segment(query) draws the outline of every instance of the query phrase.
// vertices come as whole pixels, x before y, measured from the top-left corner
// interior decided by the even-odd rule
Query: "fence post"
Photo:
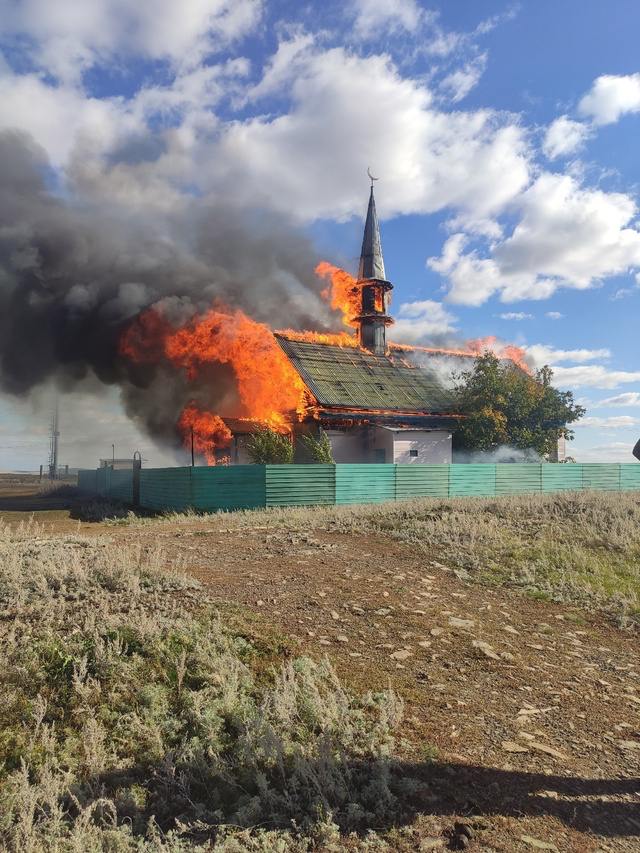
[[[142,463],[140,451],[135,451],[133,457],[132,482],[132,500],[133,506],[138,507],[140,506],[140,487],[141,465]]]

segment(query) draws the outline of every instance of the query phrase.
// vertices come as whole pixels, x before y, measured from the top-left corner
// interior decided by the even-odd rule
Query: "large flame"
[[[328,281],[328,285],[320,294],[331,306],[335,310],[341,311],[344,325],[354,328],[358,325],[354,318],[361,314],[361,284],[347,272],[323,260],[316,266],[315,271],[318,276]]]
[[[345,332],[333,333],[325,333],[310,331],[303,331],[288,329],[284,330],[279,330],[277,333],[288,339],[326,345],[355,348],[359,348],[359,343],[358,338]]]
[[[305,386],[281,349],[268,326],[250,319],[243,311],[216,307],[201,315],[196,315],[179,328],[173,327],[159,308],[152,308],[142,313],[124,333],[120,347],[120,352],[135,362],[156,362],[163,358],[178,368],[184,369],[189,379],[194,382],[203,368],[210,363],[230,364],[235,376],[240,407],[238,411],[220,412],[222,416],[247,418],[283,432],[290,432],[292,416],[303,411]],[[191,402],[179,417],[177,425],[186,446],[190,445],[192,426],[194,430],[194,447],[211,463],[215,461],[215,448],[228,445],[231,435],[220,416],[200,410]]]
[[[304,415],[306,405],[314,403],[301,378],[281,349],[272,332],[266,325],[255,321],[240,310],[218,305],[179,326],[172,324],[159,307],[153,307],[140,314],[124,333],[120,342],[120,352],[136,363],[156,363],[164,360],[184,371],[191,382],[196,382],[207,365],[222,364],[231,366],[236,382],[237,402],[232,411],[209,412],[191,400],[182,411],[176,425],[187,448],[191,447],[192,433],[194,450],[206,458],[209,464],[216,464],[216,450],[229,447],[232,435],[222,417],[242,418],[285,432],[291,431],[293,419]],[[355,318],[361,314],[361,284],[346,272],[326,262],[320,262],[315,272],[329,283],[321,294],[335,310],[341,311],[344,325],[357,329]],[[390,356],[411,350],[437,354],[472,357],[490,351],[530,372],[523,350],[517,346],[500,342],[494,335],[468,342],[452,349],[422,347],[390,343]],[[328,333],[287,330],[279,333],[289,339],[343,347],[359,348],[358,337],[350,332]]]
[[[194,403],[190,403],[183,410],[177,424],[183,440],[183,444],[188,450],[191,446],[191,438],[193,434],[193,448],[196,453],[205,457],[209,465],[216,465],[216,449],[230,446],[232,433],[222,419],[218,415],[202,410]]]

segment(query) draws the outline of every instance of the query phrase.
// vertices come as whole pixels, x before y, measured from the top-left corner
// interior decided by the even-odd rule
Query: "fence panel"
[[[466,464],[436,465],[345,464],[331,465],[258,465],[145,469],[140,472],[140,504],[148,508],[182,510],[191,507],[207,511],[280,506],[370,503],[422,497],[494,496],[543,491],[547,493],[580,489],[619,490],[640,490],[640,463],[619,464],[596,463],[586,464]],[[95,469],[78,472],[78,486],[83,491],[132,502],[132,470]]]
[[[640,463],[622,463],[620,466],[620,487],[624,490],[640,490]]]
[[[192,506],[198,510],[209,511],[258,508],[265,506],[265,466],[256,465],[196,467],[191,469],[192,483]]]
[[[614,491],[620,490],[620,466],[617,464],[610,464],[593,463],[581,465],[583,475],[582,486],[585,489],[592,489]]]
[[[450,465],[450,484],[449,493],[451,497],[458,496],[494,496],[496,492],[496,464],[468,464],[458,463]]]
[[[107,497],[109,492],[111,477],[111,468],[109,467],[98,468],[96,472],[96,491],[101,496]]]
[[[396,464],[396,499],[405,499],[424,496],[431,497],[449,497],[449,466],[442,464]]]
[[[98,472],[96,469],[88,470],[78,470],[78,489],[84,492],[94,494],[98,492],[97,477]]]
[[[546,464],[542,463],[542,490],[546,493],[582,489],[582,466],[578,464]]]
[[[172,468],[142,469],[140,480],[140,501],[142,506],[154,509],[166,509],[180,511],[192,506],[191,471],[190,467]]]
[[[133,499],[133,470],[116,470],[111,470],[111,476],[109,490],[109,497],[128,503],[132,503]]]
[[[395,478],[395,466],[391,464],[339,464],[335,466],[336,486],[336,504],[374,503],[394,500],[396,495]]]
[[[334,505],[336,497],[336,465],[330,464],[314,464],[302,465],[265,465],[266,490],[266,506]]]
[[[496,465],[496,482],[495,495],[503,495],[542,492],[542,465],[535,463],[504,463]]]

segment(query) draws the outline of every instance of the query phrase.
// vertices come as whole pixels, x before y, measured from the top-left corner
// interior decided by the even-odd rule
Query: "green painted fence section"
[[[404,499],[416,497],[449,497],[449,475],[451,466],[440,464],[397,464],[396,469],[396,499]]]
[[[126,503],[131,503],[133,499],[133,470],[112,470],[111,473],[109,489],[108,490],[109,496]]]
[[[564,464],[551,464],[542,466],[542,491],[547,493],[570,490],[577,490],[583,488],[583,480],[582,465]]]
[[[265,488],[265,502],[263,506],[329,505],[335,504],[336,488],[336,465],[327,465],[323,464],[302,466],[285,464],[264,466]],[[245,466],[252,470],[262,466]]]
[[[396,482],[395,466],[386,464],[340,464],[335,466],[335,504],[377,503],[396,499]]]
[[[612,491],[640,490],[640,464],[543,464],[510,464],[393,465],[387,464],[289,465],[259,465],[141,469],[140,474],[140,505],[151,509],[180,511],[190,507],[198,510],[211,511],[290,506],[372,503],[422,497],[497,496],[530,493],[548,493],[589,489]],[[79,471],[78,485],[83,491],[131,503],[133,471],[103,469]]]
[[[538,464],[522,463],[514,463],[512,464],[496,464],[495,495],[507,495],[528,492],[542,492],[542,470],[544,466]]]
[[[196,467],[184,469],[191,474],[191,498],[189,505],[199,510],[210,511],[257,508],[266,506],[266,490],[264,466],[247,465],[241,466]]]
[[[628,463],[620,464],[620,490],[640,490],[640,464]]]

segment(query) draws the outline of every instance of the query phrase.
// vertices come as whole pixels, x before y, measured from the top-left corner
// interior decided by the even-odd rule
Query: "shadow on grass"
[[[70,484],[63,484],[50,487],[38,484],[32,486],[22,484],[10,494],[0,494],[0,512],[26,512],[49,511],[71,509],[81,494],[76,487]]]
[[[122,791],[134,784],[146,786],[149,796],[147,804],[165,830],[171,829],[176,819],[187,826],[196,819],[200,824],[189,836],[194,840],[216,839],[217,824],[232,823],[240,828],[254,826],[287,831],[294,823],[303,835],[318,815],[330,815],[342,833],[354,832],[363,836],[370,831],[383,832],[408,826],[421,814],[442,818],[442,833],[452,849],[458,849],[455,822],[483,818],[490,823],[491,817],[552,817],[574,830],[610,838],[640,836],[639,808],[640,778],[597,779],[545,774],[445,762],[417,763],[390,761],[333,761],[307,766],[308,775],[290,779],[282,767],[265,777],[261,787],[256,787],[249,769],[236,768],[222,780],[202,773],[204,767],[134,768],[125,773],[103,775],[93,780],[92,789]],[[134,830],[142,834],[149,815],[119,804],[120,817],[129,820]],[[251,820],[242,820],[242,809],[245,802],[252,799]]]
[[[137,508],[117,500],[99,497],[94,494],[83,492],[70,483],[46,487],[17,489],[14,494],[0,495],[0,512],[18,512],[31,513],[61,511],[68,511],[70,518],[81,521],[96,522],[115,519],[134,520],[138,517],[152,517],[159,514],[153,511]]]

